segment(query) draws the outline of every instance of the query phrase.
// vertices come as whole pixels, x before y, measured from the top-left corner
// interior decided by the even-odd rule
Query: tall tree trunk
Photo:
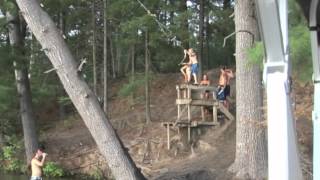
[[[133,43],[130,48],[130,52],[131,66],[131,83],[134,83],[135,79],[135,46]],[[132,90],[131,97],[131,105],[134,105],[135,96],[135,92],[133,91]]]
[[[207,50],[206,55],[207,55],[206,62],[207,69],[210,69],[210,34],[209,25],[210,27],[209,20],[210,19],[209,15],[207,15],[206,20],[206,26],[205,30],[206,34],[205,32],[206,36],[205,35],[206,39],[205,41],[206,41],[205,45],[206,43],[206,52]]]
[[[96,54],[96,10],[95,5],[96,7],[95,0],[92,0],[92,54],[93,72],[93,89],[96,96],[97,94],[97,77]]]
[[[115,75],[117,74],[119,78],[119,75],[120,77],[122,73],[121,62],[121,54],[122,56],[121,47],[119,43],[117,44],[116,45],[116,58],[117,56],[116,61],[116,67],[117,71],[116,69],[117,73]],[[115,42],[119,42],[119,35],[117,35],[117,41]]]
[[[226,9],[230,8],[231,2],[231,0],[223,0],[223,9]]]
[[[32,99],[29,79],[28,76],[28,64],[25,59],[20,59],[13,62],[15,71],[15,76],[17,89],[19,97],[20,109],[20,113],[22,122],[24,138],[24,143],[26,152],[27,164],[30,164],[34,153],[37,148],[38,144],[37,133],[36,135],[35,119],[32,107]],[[13,48],[12,53],[18,56],[23,57],[24,53],[24,40],[26,32],[26,24],[22,23],[18,15],[13,15],[9,12],[7,12],[6,16],[9,23],[8,25],[10,44]]]
[[[203,52],[204,32],[203,34],[204,30],[204,0],[199,0],[200,9],[199,16],[199,52],[198,56],[199,70],[200,77],[202,77],[202,72],[203,68],[202,68],[204,60],[202,59],[204,59]]]
[[[105,113],[107,114],[108,112],[108,60],[107,62],[108,54],[108,44],[107,39],[108,41],[107,21],[107,0],[103,0],[104,10],[104,16],[103,21],[104,27],[103,31],[104,37],[103,43],[104,41],[103,52],[103,66],[104,72],[103,70],[104,78],[103,76],[104,92],[103,90],[104,94],[103,99],[104,104],[103,108]]]
[[[132,45],[131,48],[131,76],[133,82],[135,79],[135,45]]]
[[[2,149],[5,144],[5,140],[3,132],[0,132],[0,149]]]
[[[239,1],[236,1],[235,8],[235,25],[237,34],[236,35],[236,73],[237,71],[236,82],[237,116],[236,147],[235,162],[229,169],[237,173],[238,178],[261,179],[267,178],[267,151],[265,135],[265,129],[259,125],[262,120],[262,113],[260,109],[262,106],[262,98],[261,73],[258,64],[249,64],[248,60],[247,49],[252,47],[254,38],[258,36],[257,23],[255,19],[254,4],[254,0],[243,0]]]
[[[115,61],[117,54],[115,56],[114,51],[115,47],[114,46],[112,36],[110,32],[109,36],[110,48],[111,58],[112,74],[112,78],[114,79],[116,78],[116,74]]]
[[[65,36],[66,24],[65,26],[66,20],[66,14],[63,9],[64,9],[62,0],[60,0],[60,5],[61,5],[60,9],[61,9],[59,13],[58,25],[60,32],[62,36]],[[67,114],[66,106],[64,102],[59,102],[59,118],[60,120],[64,120],[66,118]],[[59,97],[63,97],[67,96],[65,90],[61,88],[59,88],[58,92],[59,96],[58,94]]]
[[[181,20],[182,21],[181,24],[182,29],[181,30],[181,39],[183,48],[188,49],[189,47],[189,29],[188,18],[186,14]],[[179,8],[181,13],[186,13],[188,9],[187,4],[187,0],[181,0],[180,2],[180,6]],[[175,16],[172,14],[170,14],[170,16]],[[172,18],[173,20],[173,17]]]
[[[147,124],[151,122],[150,102],[150,88],[149,75],[150,55],[148,43],[149,43],[149,35],[148,30],[146,30],[145,35],[145,108],[146,122]]]
[[[120,140],[112,127],[110,122],[101,108],[96,97],[77,70],[77,64],[68,47],[55,26],[54,22],[50,19],[49,15],[42,10],[35,0],[16,0],[17,3],[25,19],[35,36],[46,51],[45,52],[49,59],[52,63],[65,89],[92,135],[101,153],[106,159],[115,179],[145,179],[128,154],[124,149]]]

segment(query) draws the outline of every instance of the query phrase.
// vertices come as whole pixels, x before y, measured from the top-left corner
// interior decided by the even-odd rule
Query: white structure
[[[312,116],[313,122],[313,129],[314,133],[313,140],[313,179],[317,180],[320,179],[320,125],[320,121],[319,117],[320,113],[320,58],[319,35],[318,37],[319,32],[319,28],[317,16],[319,7],[319,0],[311,0],[310,4],[309,15],[309,21],[312,52],[313,63],[313,67],[314,93],[314,108]]]
[[[293,118],[290,97],[290,83],[289,79],[290,75],[290,70],[288,34],[287,0],[256,0],[257,10],[259,18],[259,25],[265,48],[266,60],[264,67],[264,80],[267,92],[268,114],[268,179],[273,180],[302,180],[302,170],[301,172],[296,136],[295,124]]]

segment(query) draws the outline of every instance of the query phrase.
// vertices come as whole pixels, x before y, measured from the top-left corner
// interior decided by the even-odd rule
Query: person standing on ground
[[[205,86],[210,86],[210,81],[207,74],[204,74],[200,83],[200,85]],[[205,94],[201,94],[201,98],[204,99],[209,99],[209,92],[210,94],[209,90],[207,90],[203,93]],[[208,107],[205,107],[204,110],[205,113],[208,114],[209,114],[209,112]]]
[[[39,147],[36,152],[36,153],[34,157],[31,161],[31,168],[32,174],[30,180],[42,180],[42,168],[44,165],[47,154],[44,152],[44,148],[43,147]]]
[[[191,73],[194,79],[194,84],[196,84],[197,86],[198,82],[197,76],[198,72],[198,68],[199,68],[196,54],[192,48],[189,48],[187,52],[187,53],[189,56],[191,68]]]
[[[225,90],[224,91],[226,100],[225,101],[225,105],[228,110],[229,108],[229,104],[230,104],[228,100],[227,99],[228,96],[230,96],[230,81],[233,77],[234,79],[234,75],[231,69],[225,69],[224,72],[225,72],[226,82]]]
[[[217,99],[223,102],[224,106],[226,106],[226,103],[225,90],[227,82],[227,77],[225,76],[227,76],[225,71],[226,69],[226,67],[224,67],[220,69],[220,75],[218,84],[217,95]]]
[[[209,86],[210,84],[210,80],[208,79],[208,75],[206,74],[204,74],[200,83],[200,85],[205,86]],[[207,89],[204,94],[204,96],[207,100],[209,97],[209,92]]]

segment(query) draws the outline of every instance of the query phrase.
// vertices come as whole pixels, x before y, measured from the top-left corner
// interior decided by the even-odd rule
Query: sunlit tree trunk
[[[25,148],[26,154],[27,164],[30,164],[31,160],[38,145],[38,141],[36,132],[35,119],[32,106],[32,98],[30,84],[28,76],[28,63],[26,59],[21,59],[24,55],[24,40],[26,33],[26,25],[20,19],[18,15],[14,15],[9,12],[6,12],[7,21],[9,22],[8,26],[8,30],[9,34],[10,44],[12,47],[12,54],[20,58],[13,62],[14,66],[15,76],[17,89],[19,97],[20,109],[20,114],[22,122]]]
[[[205,30],[206,34],[206,41],[205,39],[206,43],[205,42],[206,46],[206,56],[207,54],[206,63],[207,69],[211,68],[210,67],[210,34],[209,25],[210,27],[209,21],[210,17],[209,19],[209,15],[207,15],[206,20],[206,26]]]
[[[261,73],[258,64],[253,64],[248,62],[247,50],[252,47],[254,39],[258,36],[258,32],[254,9],[254,0],[243,0],[239,1],[236,1],[235,8],[235,25],[237,34],[236,35],[236,83],[237,115],[236,128],[237,126],[236,135],[236,146],[235,163],[229,168],[241,179],[267,179],[267,149],[265,135],[265,128],[258,124],[263,120],[261,111],[262,103],[262,98]]]
[[[116,58],[117,56],[116,61],[116,72],[118,73],[115,73],[115,77],[114,77],[115,79],[117,75],[118,77],[121,76],[122,72],[121,63],[122,50],[120,44],[121,43],[116,43]],[[117,34],[116,37],[116,42],[119,42],[119,34]]]
[[[108,54],[108,40],[107,15],[107,0],[103,0],[104,10],[104,18],[103,22],[104,26],[103,31],[104,36],[103,57],[103,65],[104,69],[103,74],[104,74],[103,79],[104,89],[103,93],[104,92],[103,100],[104,104],[103,108],[105,113],[107,114],[108,112],[108,60],[107,62]]]
[[[42,10],[35,0],[16,0],[17,3],[23,16],[37,39],[44,49],[46,54],[53,65],[67,93],[84,121],[95,141],[100,152],[107,162],[116,180],[117,179],[124,179],[128,180],[145,179],[128,154],[124,149],[120,140],[100,106],[96,97],[77,70],[77,64],[68,47],[49,15]]]
[[[148,30],[146,30],[145,35],[145,108],[146,122],[147,124],[151,122],[150,102],[150,88],[149,75],[150,59],[150,55],[148,43],[149,43],[149,35]]]
[[[200,9],[199,16],[199,47],[198,59],[199,67],[199,72],[200,78],[202,75],[202,69],[204,60],[203,51],[204,35],[203,31],[204,33],[204,0],[198,0],[199,2]]]
[[[112,76],[112,78],[115,79],[116,77],[116,66],[115,68],[116,57],[118,54],[115,55],[114,50],[117,48],[113,46],[115,45],[114,44],[111,33],[109,35],[110,48],[111,58]]]
[[[189,47],[189,27],[188,18],[189,17],[185,16],[181,19],[181,24],[182,28],[181,31],[180,29],[181,33],[179,36],[181,39],[183,48],[188,49]],[[182,0],[178,2],[180,2],[180,4],[179,9],[181,13],[186,13],[188,9],[187,4],[187,0]],[[171,14],[172,16],[174,15],[172,14]]]
[[[97,94],[97,77],[96,54],[96,12],[95,8],[96,4],[95,5],[95,0],[92,0],[92,54],[93,72],[93,89],[96,96]]]

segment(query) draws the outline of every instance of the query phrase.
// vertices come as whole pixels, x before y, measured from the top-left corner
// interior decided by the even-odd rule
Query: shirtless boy
[[[38,148],[36,153],[34,157],[31,161],[31,166],[32,174],[30,180],[42,180],[42,168],[45,162],[45,161],[47,154],[43,152],[43,148]]]
[[[189,59],[190,59],[189,63],[191,66],[191,73],[194,78],[194,84],[198,84],[197,73],[198,75],[198,63],[196,54],[192,48],[189,48],[187,52],[188,56],[189,54]]]
[[[226,101],[227,96],[230,96],[230,79],[234,77],[233,73],[231,69],[226,69],[228,68],[224,67],[221,69],[220,70],[219,84],[218,89],[218,96],[219,100],[222,100],[226,108],[229,109],[229,104],[227,100]]]

